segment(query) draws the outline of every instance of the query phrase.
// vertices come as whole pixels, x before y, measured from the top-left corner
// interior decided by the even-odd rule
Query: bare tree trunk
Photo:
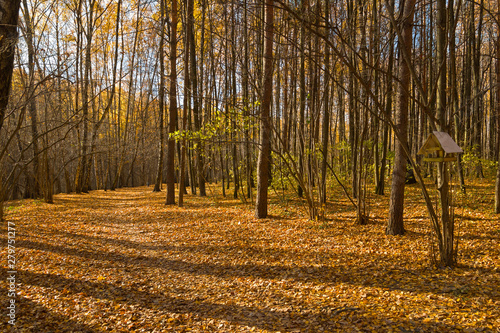
[[[407,148],[408,106],[409,102],[410,68],[409,60],[401,56],[400,67],[400,83],[398,96],[399,102],[395,121],[395,125],[400,134],[401,141],[396,141],[396,148],[393,175],[390,198],[389,220],[386,230],[386,234],[391,235],[400,235],[405,233],[403,218],[404,202],[404,193],[407,159],[405,148]],[[409,56],[411,55],[414,8],[416,0],[406,0],[403,10],[402,18],[403,18],[401,30],[402,30],[400,45],[400,53]]]
[[[94,10],[95,0],[88,0],[88,8],[89,6],[87,21],[86,41],[85,54],[84,72],[82,94],[82,118],[83,126],[81,148],[81,156],[77,181],[77,194],[82,192],[87,193],[89,190],[88,183],[86,182],[88,169],[86,164],[90,163],[90,159],[88,155],[89,151],[89,92],[91,85],[91,61],[92,39],[94,31]]]
[[[17,29],[20,4],[20,0],[0,0],[0,134],[3,124],[9,99],[13,69],[15,49],[18,37]],[[3,221],[3,207],[4,193],[2,185],[3,180],[0,176],[0,221]]]
[[[327,199],[326,192],[326,182],[327,166],[328,150],[330,121],[329,98],[329,88],[330,66],[330,49],[328,45],[325,45],[325,54],[324,58],[325,66],[325,80],[324,84],[325,88],[324,95],[324,112],[322,128],[322,148],[323,154],[321,166],[320,198],[320,203],[325,204]],[[329,22],[329,0],[325,0],[325,25],[328,26]]]
[[[392,97],[393,93],[393,81],[394,45],[394,27],[391,25],[389,32],[389,55],[388,64],[387,83],[385,111],[385,116],[390,119],[392,115],[393,99]],[[383,129],[383,134],[382,153],[380,169],[379,174],[379,181],[376,185],[375,193],[379,195],[384,195],[385,187],[385,178],[387,166],[387,158],[389,139],[389,126],[384,122]],[[394,9],[394,0],[391,0],[390,3],[391,9],[391,13]]]
[[[36,198],[40,196],[41,188],[41,179],[40,164],[39,149],[38,126],[38,114],[35,87],[35,51],[33,39],[34,28],[30,12],[30,8],[26,0],[23,0],[22,8],[25,24],[25,31],[24,35],[28,51],[28,68],[29,74],[27,82],[28,91],[27,96],[28,100],[27,102],[31,125],[31,136],[33,156],[33,174],[27,173],[29,179],[28,183],[30,187],[26,189],[24,197],[27,198]]]
[[[164,73],[165,69],[164,54],[165,32],[165,0],[160,0],[160,33],[159,56],[160,74],[159,97],[158,101],[159,105],[159,111],[158,115],[159,121],[159,137],[158,156],[156,178],[154,187],[153,192],[160,192],[162,188],[163,167],[164,149],[164,113],[165,115],[164,107],[165,103],[164,99],[165,89],[165,80]]]
[[[472,125],[473,135],[472,142],[476,150],[478,161],[475,171],[477,177],[484,178],[482,165],[480,159],[482,156],[483,151],[482,142],[482,124],[483,120],[482,109],[482,104],[483,94],[481,94],[482,73],[481,70],[481,56],[482,36],[483,24],[484,0],[481,0],[479,8],[479,20],[477,28],[471,33],[475,36],[473,48],[473,94]],[[470,17],[472,21],[474,16]],[[474,35],[477,30],[477,36]],[[471,6],[475,6],[474,2]]]
[[[17,28],[20,4],[20,0],[0,0],[0,130],[2,129],[9,98],[13,68],[15,47],[17,42],[18,37]]]
[[[184,93],[181,126],[181,131],[183,132],[187,130],[187,122],[188,112],[191,108],[191,83],[189,69],[189,55],[190,51],[189,34],[188,29],[190,29],[189,23],[183,25],[185,30],[184,49]],[[186,183],[185,179],[186,173],[186,150],[187,140],[183,135],[181,139],[181,147],[179,171],[178,205],[179,207],[183,207],[184,203],[184,196],[186,189]]]
[[[269,161],[270,149],[270,137],[271,133],[270,112],[272,93],[273,59],[274,7],[274,0],[266,0],[265,5],[266,14],[265,19],[265,39],[264,62],[264,81],[262,95],[263,100],[261,106],[261,123],[260,142],[261,144],[258,161],[258,178],[255,217],[259,218],[263,218],[267,217],[268,202],[267,204],[268,193]]]
[[[177,0],[172,0],[171,17],[170,42],[170,75],[169,108],[169,126],[168,124],[169,134],[174,133],[176,129],[177,119],[177,103],[176,84],[177,78],[176,67],[177,52],[176,54],[177,42]],[[167,187],[166,202],[167,205],[171,205],[175,204],[175,170],[174,166],[175,152],[175,139],[170,137],[169,136],[167,147],[166,180]]]
[[[442,131],[446,131],[446,113],[447,97],[446,99],[447,87],[446,40],[447,31],[446,8],[446,0],[439,0],[437,4],[437,58],[438,72],[437,93],[436,104],[437,112],[436,117],[438,121],[438,130]],[[437,171],[438,179],[438,189],[440,198],[441,208],[443,247],[440,254],[441,263],[445,266],[453,266],[454,262],[454,222],[450,215],[449,208],[449,184],[448,165],[444,162],[439,162]]]
[[[351,155],[350,164],[351,184],[352,194],[354,198],[358,198],[357,171],[358,146],[357,148],[359,133],[359,121],[359,115],[357,101],[358,101],[357,84],[354,71],[354,68],[349,68],[349,110],[348,114],[349,118],[349,144]],[[347,11],[349,31],[348,39],[353,44],[355,43],[357,30],[357,7],[355,1],[349,0],[347,6]],[[355,48],[351,48],[349,52],[350,61],[356,66]]]
[[[298,137],[298,156],[299,172],[303,174],[305,170],[304,166],[305,152],[305,119],[306,97],[306,84],[305,75],[306,71],[305,60],[305,28],[302,23],[300,33],[300,61],[299,84],[299,92],[300,99],[298,128],[296,134]],[[297,189],[298,193],[298,196],[302,198],[304,189],[299,184]],[[305,0],[302,4],[302,14],[305,15],[304,12],[308,5],[308,0]]]
[[[449,33],[450,65],[450,74],[451,94],[451,98],[450,102],[452,109],[451,113],[454,117],[455,141],[459,143],[459,124],[460,120],[459,113],[459,98],[457,84],[456,61],[456,23],[454,9],[454,0],[450,0],[449,5],[449,9],[448,13],[449,17],[449,23],[450,29]],[[463,169],[461,159],[461,155],[458,155],[457,165],[459,180],[462,191],[465,193],[465,185]]]
[[[244,129],[245,151],[246,175],[247,197],[252,199],[252,156],[250,140],[250,108],[249,91],[248,87],[249,83],[249,47],[247,18],[248,14],[247,5],[247,0],[244,0],[244,20],[243,35],[244,51],[242,80],[244,120],[245,124]]]
[[[496,92],[496,103],[497,125],[497,148],[500,147],[500,92],[500,0],[497,0],[498,9],[497,18],[497,30],[496,51],[497,55],[496,70],[496,77],[497,81]],[[498,163],[496,179],[495,194],[495,213],[500,214],[500,150],[498,153]]]
[[[187,0],[188,19],[187,17],[188,25],[187,29],[188,33],[188,41],[190,44],[190,67],[191,89],[193,100],[193,108],[195,131],[200,131],[202,123],[200,107],[200,97],[201,91],[198,91],[197,64],[196,57],[196,49],[194,33],[194,5],[193,0]],[[199,140],[197,143],[196,156],[196,167],[198,179],[199,195],[202,196],[206,196],[206,190],[204,172],[204,154],[203,141]]]

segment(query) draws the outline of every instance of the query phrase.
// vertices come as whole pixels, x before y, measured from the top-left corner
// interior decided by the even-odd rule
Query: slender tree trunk
[[[187,0],[188,20],[187,18],[188,24],[187,28],[188,40],[190,44],[190,67],[191,87],[191,91],[193,99],[193,108],[195,131],[200,131],[202,123],[200,107],[200,100],[201,91],[198,91],[197,63],[196,58],[196,49],[194,33],[194,4],[193,0]],[[196,156],[196,167],[198,179],[199,193],[200,196],[206,196],[206,189],[204,173],[204,145],[202,140],[197,141]]]
[[[465,118],[465,130],[463,134],[464,145],[468,147],[472,147],[471,113],[472,95],[472,75],[473,41],[475,34],[475,29],[473,17],[474,17],[474,3],[470,2],[466,2],[468,17],[470,21],[465,33],[466,37],[465,50],[465,55],[463,61],[463,84],[462,105],[461,109],[464,109],[463,114],[463,118]]]
[[[477,30],[477,36],[475,36],[473,50],[473,97],[474,95],[472,113],[473,135],[473,144],[477,154],[478,161],[475,172],[477,177],[484,178],[483,170],[481,161],[478,159],[482,157],[483,150],[482,141],[482,124],[483,120],[482,109],[482,103],[481,84],[482,80],[481,65],[481,56],[482,36],[483,24],[484,0],[481,0],[479,8],[479,21],[476,30],[471,33],[474,34]],[[471,5],[475,6],[475,2]]]
[[[22,10],[25,24],[25,39],[28,51],[28,68],[29,74],[27,82],[28,90],[27,96],[28,100],[27,102],[31,125],[31,136],[33,156],[33,174],[26,173],[29,175],[29,179],[28,183],[30,187],[26,189],[25,198],[36,198],[40,196],[41,188],[40,155],[39,157],[38,118],[37,102],[35,88],[36,84],[35,83],[36,78],[35,73],[35,61],[34,32],[34,28],[30,12],[30,8],[26,0],[23,0]]]
[[[395,123],[401,137],[401,141],[396,141],[396,148],[393,175],[390,198],[389,218],[386,230],[386,234],[391,235],[400,235],[405,233],[403,218],[404,204],[404,193],[407,159],[404,147],[408,147],[407,142],[408,114],[410,78],[410,65],[406,62],[411,60],[401,56],[400,65],[400,83],[398,95],[399,103],[397,111]],[[402,15],[403,19],[401,29],[400,54],[405,53],[408,57],[411,56],[413,23],[414,9],[416,0],[406,0],[404,6]]]
[[[451,95],[451,99],[450,103],[452,108],[451,114],[454,115],[454,119],[455,141],[459,143],[459,134],[460,130],[459,125],[460,121],[459,112],[459,98],[457,84],[456,61],[456,23],[454,9],[454,0],[449,0],[449,23],[450,29],[449,33],[450,65],[450,75]],[[465,185],[463,169],[461,158],[461,155],[458,155],[457,165],[459,180],[462,191],[465,193]]]
[[[168,130],[169,134],[174,133],[176,129],[177,119],[177,98],[176,87],[177,75],[176,71],[177,49],[177,26],[178,22],[177,15],[177,0],[172,0],[171,17],[170,42],[170,69],[169,114],[169,121]],[[171,205],[175,204],[175,170],[174,166],[175,152],[175,139],[169,136],[167,143],[166,181],[167,185],[166,204]]]
[[[94,8],[95,0],[88,0],[88,9],[86,39],[85,53],[84,72],[82,92],[82,121],[83,125],[81,147],[81,154],[77,174],[77,182],[76,190],[78,194],[82,192],[86,193],[90,190],[86,181],[88,168],[87,169],[87,164],[91,162],[88,155],[89,151],[89,102],[90,104],[89,96],[89,92],[91,85],[91,61],[92,39],[94,31]]]
[[[181,131],[183,132],[187,130],[187,120],[188,112],[191,108],[191,82],[189,70],[190,51],[189,34],[188,29],[190,29],[190,23],[183,24],[185,30],[184,49],[184,94],[182,115],[181,126]],[[183,208],[184,202],[186,167],[186,149],[187,141],[185,137],[181,137],[181,149],[179,171],[178,206]]]
[[[496,66],[496,78],[497,82],[496,91],[496,103],[497,125],[497,148],[500,147],[500,84],[500,0],[497,0],[498,11],[497,14],[497,30],[496,51],[497,55]],[[498,153],[498,163],[496,179],[495,194],[495,213],[500,214],[500,150]]]
[[[236,11],[234,1],[231,4],[231,108],[235,109],[237,105],[237,93],[236,70],[237,72],[236,63],[237,59],[236,40],[236,35],[235,31],[236,27]],[[238,168],[239,164],[238,159],[238,149],[236,141],[238,141],[237,124],[237,120],[235,116],[232,116],[231,127],[234,129],[231,133],[231,137],[232,145],[231,149],[232,159],[232,163],[234,182],[234,187],[233,198],[236,199],[238,198],[238,192],[240,187],[239,172]]]
[[[349,73],[349,110],[348,114],[349,118],[349,132],[350,162],[351,185],[352,193],[354,198],[358,198],[358,155],[359,125],[359,119],[358,100],[359,96],[358,91],[358,87],[354,71],[351,67]],[[351,44],[355,45],[358,29],[357,25],[358,11],[358,7],[354,1],[350,0],[347,5],[348,9],[348,17],[349,33],[348,38]],[[358,67],[355,48],[351,48],[349,53],[350,61]]]
[[[268,205],[267,201],[268,195],[269,162],[271,129],[270,116],[270,112],[272,93],[273,59],[274,7],[274,0],[265,0],[265,7],[266,12],[265,19],[265,39],[264,62],[264,81],[262,94],[261,115],[260,149],[258,161],[258,178],[255,217],[259,218],[266,218],[268,213],[267,211]]]
[[[328,150],[330,121],[329,98],[329,89],[330,67],[330,49],[328,45],[325,45],[325,54],[324,58],[325,66],[325,78],[324,84],[325,88],[324,95],[324,113],[322,127],[322,148],[323,154],[321,166],[320,199],[320,203],[325,204],[327,199],[326,192],[326,182],[327,166]],[[329,0],[325,0],[325,25],[328,26],[329,22]]]
[[[164,54],[165,32],[165,0],[160,0],[160,33],[159,56],[160,73],[159,100],[158,98],[159,104],[158,122],[159,126],[159,137],[158,156],[156,178],[154,187],[153,192],[160,192],[162,188],[163,169],[164,149],[164,113],[165,115],[164,107],[165,103],[164,99],[165,91],[165,74],[164,76],[165,68]]]
[[[305,57],[305,29],[304,25],[301,25],[300,36],[300,61],[299,84],[299,95],[300,99],[299,110],[299,119],[297,132],[299,148],[298,146],[298,165],[299,171],[302,175],[305,170],[304,166],[305,152],[305,120],[306,98],[306,81],[305,76],[306,72]],[[298,196],[302,198],[304,190],[299,184],[297,189],[298,193]],[[308,5],[308,0],[305,0],[302,4],[303,15],[305,15],[304,12]]]
[[[394,52],[394,28],[391,24],[389,32],[389,51],[387,79],[387,83],[385,111],[385,115],[389,120],[392,116],[393,98],[393,84]],[[378,183],[376,185],[375,193],[379,195],[384,195],[385,187],[385,178],[387,166],[387,157],[389,141],[389,126],[384,121],[383,130],[383,135],[381,163],[380,167]],[[391,9],[391,13],[394,9],[394,0],[391,0],[390,3]]]
[[[244,20],[243,35],[244,51],[242,80],[243,100],[244,129],[245,151],[246,175],[247,197],[252,199],[252,155],[250,137],[250,106],[251,108],[249,97],[249,47],[247,18],[248,14],[247,4],[247,0],[244,0]]]
[[[437,112],[436,117],[438,121],[438,131],[446,131],[446,127],[447,121],[446,117],[447,93],[447,75],[446,52],[447,45],[446,40],[447,31],[446,6],[446,0],[438,0],[437,5],[437,56],[438,74],[436,106]],[[441,263],[445,266],[453,266],[455,258],[454,253],[454,222],[450,215],[449,208],[449,184],[448,165],[444,162],[439,162],[437,171],[439,198],[440,196],[442,226],[443,248],[440,254],[441,258]]]

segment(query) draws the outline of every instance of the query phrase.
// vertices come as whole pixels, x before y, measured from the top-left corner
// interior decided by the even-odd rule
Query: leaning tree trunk
[[[265,4],[266,8],[265,27],[264,73],[264,82],[262,95],[263,99],[261,106],[261,124],[260,143],[261,145],[258,160],[258,168],[257,172],[258,176],[256,207],[255,214],[257,218],[266,218],[268,205],[267,203],[268,193],[269,166],[271,126],[270,119],[270,112],[272,92],[273,58],[272,54],[273,44],[273,32],[274,7],[273,0],[266,0]]]
[[[407,161],[405,150],[407,146],[408,108],[409,103],[410,69],[409,58],[411,54],[412,42],[412,33],[414,8],[416,0],[407,0],[403,9],[402,31],[400,45],[400,51],[406,55],[400,62],[400,83],[398,96],[399,104],[396,115],[395,125],[400,135],[401,140],[396,141],[396,148],[393,175],[391,188],[389,218],[385,234],[392,235],[400,235],[405,233],[403,220],[404,192]]]

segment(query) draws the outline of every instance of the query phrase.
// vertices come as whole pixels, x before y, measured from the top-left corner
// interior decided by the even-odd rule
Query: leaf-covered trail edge
[[[308,221],[301,212],[301,203],[273,198],[270,206],[271,218],[256,220],[250,206],[218,196],[210,198],[187,196],[184,208],[164,205],[164,193],[153,193],[151,187],[127,188],[114,191],[94,191],[85,195],[59,194],[52,205],[30,200],[8,203],[6,219],[16,224],[16,247],[18,294],[17,322],[14,328],[3,319],[0,331],[25,332],[247,332],[383,332],[496,332],[500,324],[500,223],[497,216],[487,212],[491,184],[479,183],[470,190],[478,192],[456,209],[459,240],[459,267],[453,270],[431,268],[429,262],[429,228],[425,209],[416,187],[408,187],[405,237],[384,236],[384,224],[387,213],[387,197],[370,198],[372,222],[365,226],[354,225],[355,213],[339,192],[327,207],[328,223]],[[6,257],[7,228],[4,222],[1,227],[2,256],[1,303],[7,305]]]

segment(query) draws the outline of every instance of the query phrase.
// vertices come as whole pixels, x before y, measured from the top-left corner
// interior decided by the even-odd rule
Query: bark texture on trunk
[[[264,78],[263,93],[262,92],[263,99],[261,107],[261,113],[260,150],[258,160],[258,176],[257,193],[255,215],[258,218],[266,218],[268,212],[267,208],[269,171],[270,139],[271,132],[270,113],[272,90],[273,60],[272,54],[273,42],[273,33],[274,7],[273,0],[266,0],[265,7],[266,12],[265,23]]]
[[[6,113],[11,85],[12,78],[15,49],[18,37],[17,29],[20,4],[20,0],[0,0],[0,131],[1,131]],[[0,177],[0,221],[3,221],[3,203],[4,195],[2,187],[2,180]]]
[[[498,31],[496,45],[497,60],[496,69],[496,77],[497,81],[496,94],[497,97],[496,102],[497,124],[497,130],[500,134],[500,21],[497,21],[497,27]],[[498,153],[498,163],[496,179],[495,194],[495,213],[500,214],[500,150]],[[500,0],[497,1],[498,9],[497,18],[500,19]],[[500,136],[497,136],[497,147],[500,147]]]
[[[177,104],[176,83],[177,79],[176,70],[176,63],[177,55],[176,51],[177,45],[177,26],[178,22],[177,9],[177,0],[173,0],[172,2],[170,46],[170,71],[169,104],[169,120],[168,129],[169,134],[175,132],[177,121]],[[167,143],[166,181],[167,186],[166,203],[168,205],[175,204],[175,170],[174,166],[175,150],[175,139],[169,137]]]
[[[400,64],[400,83],[398,96],[399,104],[397,109],[395,122],[397,130],[400,134],[401,142],[396,141],[395,158],[392,183],[391,188],[389,218],[385,234],[392,235],[400,235],[405,233],[403,220],[404,200],[404,193],[407,159],[404,146],[408,146],[407,142],[408,120],[409,92],[411,75],[407,57],[411,57],[413,19],[415,0],[406,0],[404,8],[402,26],[401,25],[402,35],[402,39],[400,43],[400,53],[404,54],[403,59]]]
[[[0,131],[2,127],[8,103],[12,77],[15,48],[17,42],[18,36],[17,28],[20,4],[20,0],[0,0]]]

